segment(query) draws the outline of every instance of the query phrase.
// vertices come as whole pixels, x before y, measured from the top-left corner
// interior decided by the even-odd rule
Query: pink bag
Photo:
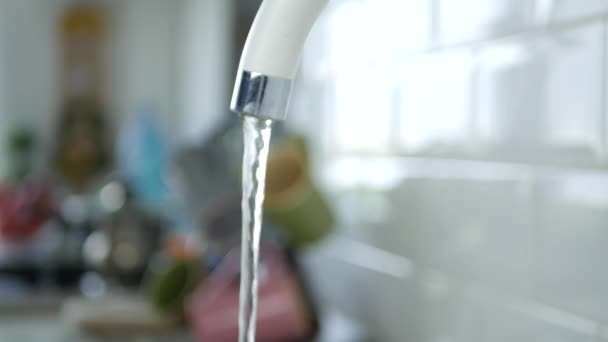
[[[260,342],[287,341],[302,341],[309,340],[315,333],[317,328],[314,314],[301,287],[297,272],[290,266],[287,256],[277,249],[266,246],[261,252],[260,276],[256,333],[256,341]],[[194,293],[187,306],[187,312],[195,334],[200,342],[226,342],[238,340],[239,281],[238,274],[240,262],[240,253],[236,251],[229,254],[215,272]]]

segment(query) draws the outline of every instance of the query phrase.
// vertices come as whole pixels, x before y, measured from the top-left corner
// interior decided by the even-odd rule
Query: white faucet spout
[[[233,111],[245,114],[276,120],[284,118],[288,103],[292,83],[297,71],[302,50],[308,35],[317,19],[327,4],[329,0],[264,0],[255,19],[243,51],[231,106]]]

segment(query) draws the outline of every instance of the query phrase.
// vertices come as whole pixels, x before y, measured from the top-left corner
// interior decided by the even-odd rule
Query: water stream
[[[240,296],[239,315],[239,342],[255,342],[255,337],[258,287],[258,272],[259,250],[262,221],[264,194],[267,162],[272,129],[272,121],[245,116],[243,120],[244,148],[242,178],[242,235],[241,258]]]

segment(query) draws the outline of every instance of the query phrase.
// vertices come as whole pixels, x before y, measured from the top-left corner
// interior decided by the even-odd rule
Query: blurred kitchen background
[[[608,341],[608,214],[608,0],[333,0],[315,27],[307,43],[286,122],[275,127],[275,167],[269,168],[269,199],[265,228],[259,328],[260,340],[466,342],[475,341]],[[1,341],[234,341],[238,292],[239,190],[241,147],[240,121],[228,108],[240,52],[260,0],[0,0],[0,335]]]

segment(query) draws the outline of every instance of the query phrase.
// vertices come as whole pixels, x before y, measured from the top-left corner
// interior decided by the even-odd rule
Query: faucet
[[[329,0],[263,0],[246,42],[241,59],[231,106],[232,110],[243,115],[247,119],[244,123],[245,151],[243,159],[243,228],[241,262],[239,324],[239,341],[255,341],[259,249],[254,247],[259,244],[261,225],[261,208],[263,200],[267,157],[272,121],[284,119],[289,101],[293,80],[296,74],[302,49],[309,33],[321,12]]]
[[[231,104],[231,111],[268,120],[281,120],[285,118],[293,81],[296,74],[302,49],[310,31],[329,0],[264,0],[261,5],[254,21],[245,45],[241,58]]]

